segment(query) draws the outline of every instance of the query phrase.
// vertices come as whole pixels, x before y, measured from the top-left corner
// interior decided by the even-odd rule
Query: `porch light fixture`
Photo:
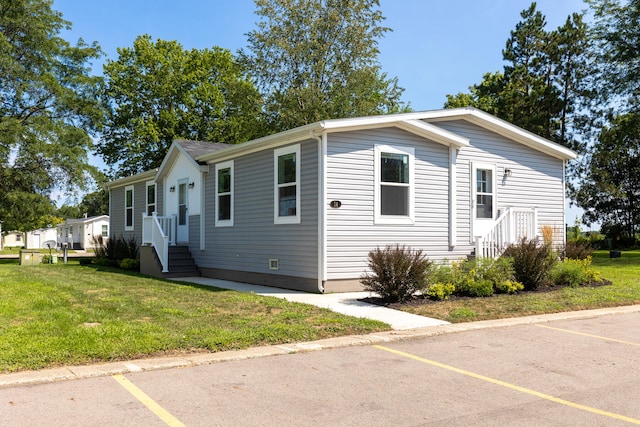
[[[196,183],[192,182],[188,184],[189,189],[193,189],[195,185],[195,184]]]
[[[175,192],[175,184],[173,187],[172,185],[169,189],[170,192]]]
[[[511,177],[512,175],[512,170],[507,168],[505,168],[504,171],[504,178]]]

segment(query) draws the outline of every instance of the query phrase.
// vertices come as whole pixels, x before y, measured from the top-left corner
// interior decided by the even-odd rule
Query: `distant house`
[[[48,249],[47,243],[53,248],[57,246],[57,229],[53,227],[49,228],[43,228],[35,230],[30,231],[26,233],[26,248],[33,249]]]
[[[576,156],[575,152],[474,108],[466,108],[322,121],[234,146],[175,140],[159,169],[109,183],[111,236],[132,236],[141,243],[141,271],[158,276],[182,273],[179,262],[187,251],[203,276],[317,292],[331,292],[361,289],[359,278],[367,268],[368,251],[393,243],[423,249],[432,261],[444,261],[472,255],[494,257],[500,254],[507,244],[522,238],[538,238],[542,225],[554,228],[557,245],[565,241],[565,164]]]
[[[73,219],[67,219],[62,223],[57,225],[57,242],[59,247],[65,244],[70,248],[77,249],[89,249],[94,248],[93,237],[101,236],[108,239],[109,233],[109,215],[101,215],[87,218]]]
[[[6,233],[2,236],[3,242],[3,248],[12,248],[17,247],[21,248],[25,246],[24,239],[24,233],[17,231],[11,231]]]

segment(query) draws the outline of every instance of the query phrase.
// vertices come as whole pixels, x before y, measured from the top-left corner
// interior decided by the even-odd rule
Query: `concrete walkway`
[[[442,325],[448,324],[449,322],[412,314],[389,308],[363,302],[358,300],[374,295],[369,292],[357,292],[322,294],[318,294],[235,282],[201,277],[184,277],[173,279],[174,280],[187,282],[244,292],[250,292],[260,295],[281,298],[294,302],[298,302],[313,305],[347,315],[381,321],[388,324],[395,330],[403,330]]]

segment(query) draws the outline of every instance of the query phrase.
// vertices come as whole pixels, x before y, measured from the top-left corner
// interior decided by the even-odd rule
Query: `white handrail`
[[[173,234],[174,222],[172,217],[159,217],[155,212],[150,216],[143,212],[143,240],[142,244],[149,244],[153,246],[161,264],[163,273],[168,272],[168,249],[169,245],[174,243],[172,238]]]
[[[476,236],[476,257],[498,258],[503,253],[510,244],[516,243],[523,238],[531,240],[536,237],[537,231],[537,208],[506,208],[496,221],[490,231],[483,235]]]

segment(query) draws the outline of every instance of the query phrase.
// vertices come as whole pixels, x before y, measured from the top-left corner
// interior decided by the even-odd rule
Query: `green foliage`
[[[516,283],[512,283],[513,273],[513,269],[510,258],[501,258],[496,260],[485,258],[480,259],[466,260],[461,260],[457,262],[453,262],[450,267],[446,266],[441,267],[434,273],[434,281],[452,285],[456,295],[476,297],[483,297],[490,296],[495,292],[506,292],[506,289],[514,289],[518,287]]]
[[[544,137],[575,149],[583,149],[573,134],[591,122],[584,119],[584,108],[578,108],[588,100],[588,80],[584,77],[590,72],[587,60],[590,42],[582,15],[574,14],[568,17],[565,23],[556,30],[547,31],[545,18],[533,2],[530,7],[521,12],[522,21],[517,24],[507,40],[502,56],[506,62],[503,72],[485,73],[482,82],[470,87],[470,92],[447,96],[446,108],[470,106],[479,108]]]
[[[495,292],[500,293],[513,294],[518,292],[524,290],[524,285],[519,282],[511,280],[504,280],[494,284]]]
[[[389,78],[381,69],[378,59],[378,39],[391,29],[379,25],[385,19],[379,9],[379,0],[357,0],[342,1],[318,0],[256,0],[256,13],[260,18],[256,29],[248,33],[248,48],[240,53],[241,59],[265,95],[268,120],[274,131],[284,130],[326,119],[383,114],[405,110],[400,98],[403,91],[398,85],[397,78]]]
[[[600,274],[592,267],[592,258],[590,256],[584,259],[566,259],[562,262],[557,263],[550,272],[551,279],[556,286],[564,286],[577,287],[581,285],[587,284],[601,280]]]
[[[439,300],[437,301],[446,300],[455,292],[455,286],[450,283],[445,283],[437,282],[439,283],[434,283],[429,286],[426,293],[427,297],[433,300]]]
[[[138,259],[126,258],[119,262],[119,266],[121,269],[135,271],[139,271],[140,266],[140,262]]]
[[[524,289],[528,291],[535,290],[547,280],[551,269],[556,262],[557,258],[550,243],[541,243],[535,240],[527,241],[523,238],[518,244],[510,245],[505,252],[503,256],[512,258],[514,271],[514,276],[516,280],[524,285]]]
[[[100,235],[96,235],[91,237],[94,247],[95,245],[95,258],[94,262],[99,263],[103,260],[107,260],[104,265],[118,265],[118,263],[125,259],[138,259],[138,244],[135,237],[127,239],[123,237],[112,237],[105,239]]]
[[[3,221],[2,226],[3,230],[14,230],[24,232],[57,224],[55,213],[55,208],[51,200],[43,195],[35,193],[23,191],[10,191],[0,195],[0,217]]]
[[[108,61],[104,67],[105,80],[104,99],[109,108],[109,112],[101,141],[96,149],[107,164],[116,169],[118,176],[126,176],[159,166],[174,139],[186,139],[224,143],[240,143],[262,135],[260,120],[262,102],[260,95],[228,49],[221,48],[185,50],[177,41],[158,40],[154,43],[149,35],[142,35],[135,40],[132,48],[118,48],[119,58],[114,61]]]
[[[590,241],[586,239],[581,238],[579,239],[568,240],[565,244],[563,254],[564,258],[575,259],[585,259],[591,256],[594,250],[592,246]]]
[[[432,267],[431,263],[421,250],[413,250],[405,246],[389,245],[383,249],[377,248],[368,254],[368,265],[370,272],[365,273],[360,280],[366,290],[378,293],[383,299],[394,302],[402,302],[411,299],[416,292],[427,288]]]
[[[91,176],[95,174],[96,168],[90,165],[87,152],[94,146],[90,135],[99,127],[103,112],[96,95],[101,77],[90,76],[90,62],[102,55],[98,44],[87,45],[81,40],[73,47],[59,35],[72,25],[63,19],[60,13],[51,9],[52,2],[48,0],[3,0],[0,6],[0,204],[1,216],[11,209],[5,202],[10,198],[25,202],[22,211],[32,218],[48,204],[42,199],[56,189],[72,193],[85,188]],[[14,229],[27,229],[32,227],[19,221]]]
[[[585,179],[577,193],[577,204],[585,210],[584,216],[587,221],[600,222],[608,237],[621,242],[635,243],[635,239],[640,231],[640,113],[631,113],[614,117],[611,124],[602,130],[592,152]]]

